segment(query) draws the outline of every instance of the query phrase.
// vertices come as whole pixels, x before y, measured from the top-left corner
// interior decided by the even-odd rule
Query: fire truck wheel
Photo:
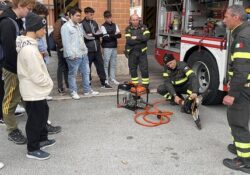
[[[214,58],[208,51],[204,50],[199,51],[197,50],[192,53],[188,59],[187,62],[192,68],[195,73],[196,73],[197,77],[200,87],[199,92],[201,93],[205,93],[206,95],[204,96],[202,104],[205,105],[210,105],[221,104],[222,100],[224,96],[224,92],[218,90],[219,84],[219,73],[217,64]]]

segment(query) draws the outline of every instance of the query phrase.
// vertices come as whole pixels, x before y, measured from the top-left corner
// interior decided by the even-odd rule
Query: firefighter
[[[239,5],[231,5],[227,10],[223,21],[228,29],[232,30],[232,36],[233,40],[230,48],[231,58],[231,62],[229,72],[230,77],[229,84],[229,88],[228,95],[223,98],[223,103],[228,106],[227,111],[227,117],[229,125],[231,129],[231,133],[233,137],[233,144],[228,144],[228,150],[232,153],[237,155],[237,157],[233,159],[224,159],[223,164],[229,168],[242,171],[250,174],[250,135],[249,128],[250,106],[250,24],[246,20],[247,15],[243,7]]]
[[[130,25],[126,28],[125,33],[126,41],[125,50],[125,54],[128,58],[128,63],[131,76],[132,83],[137,84],[139,83],[139,78],[137,72],[137,71],[138,64],[141,72],[142,81],[142,85],[148,88],[149,82],[148,64],[147,55],[147,41],[149,40],[150,34],[149,30],[148,29],[145,25],[141,24],[140,25],[139,17],[136,13],[130,17]]]
[[[193,71],[186,63],[181,61],[179,62],[176,61],[172,54],[165,54],[163,59],[164,63],[164,69],[163,76],[165,80],[164,79],[164,84],[160,85],[157,89],[157,92],[171,102],[172,105],[178,104],[182,106],[182,111],[190,114],[191,112],[191,105],[193,100],[197,98],[199,87],[196,75]],[[182,94],[188,94],[188,97],[184,100]]]

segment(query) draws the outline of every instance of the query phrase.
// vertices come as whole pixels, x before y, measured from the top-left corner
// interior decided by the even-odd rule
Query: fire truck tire
[[[205,105],[210,105],[221,104],[224,96],[224,92],[218,90],[219,84],[219,73],[217,64],[213,56],[207,51],[203,50],[199,51],[197,50],[192,53],[189,57],[187,61],[187,62],[192,68],[195,73],[196,73],[197,77],[200,87],[199,92],[204,95],[202,104]]]

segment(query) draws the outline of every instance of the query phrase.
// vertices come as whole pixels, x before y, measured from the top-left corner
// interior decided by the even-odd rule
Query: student
[[[20,84],[20,92],[23,99],[25,103],[25,107],[27,112],[28,117],[26,125],[27,145],[28,152],[26,156],[29,158],[40,160],[44,160],[50,158],[50,154],[46,152],[41,150],[46,147],[51,146],[55,144],[55,140],[48,140],[48,132],[46,126],[48,118],[49,112],[49,107],[46,98],[52,90],[53,86],[53,82],[48,73],[47,68],[41,54],[38,49],[37,38],[42,38],[46,33],[45,29],[46,21],[45,19],[33,13],[29,13],[27,17],[25,22],[26,28],[26,35],[18,36],[16,42],[16,49],[18,53],[17,64],[17,71]]]
[[[104,14],[105,23],[101,26],[101,30],[103,34],[102,44],[104,59],[104,68],[106,76],[106,80],[109,84],[109,80],[113,83],[117,85],[119,84],[115,77],[116,66],[117,54],[117,39],[120,38],[121,38],[121,34],[117,24],[116,26],[116,24],[112,22],[112,15],[110,11],[105,11]],[[109,72],[110,69],[110,74]]]
[[[70,9],[69,13],[70,19],[62,26],[61,30],[62,40],[64,51],[64,56],[66,59],[68,65],[69,71],[68,76],[69,88],[72,98],[76,100],[80,99],[80,97],[77,92],[76,76],[78,69],[81,73],[82,77],[82,84],[84,95],[95,95],[99,94],[99,92],[93,91],[90,85],[89,75],[90,73],[88,54],[88,50],[84,42],[82,26],[79,23],[81,19],[81,9],[80,9],[76,7],[71,9]]]
[[[30,10],[32,10],[35,4],[35,0],[12,0],[12,7],[7,9],[3,12],[1,16],[0,27],[0,41],[4,51],[3,71],[4,81],[4,90],[5,92],[2,106],[3,112],[3,118],[5,123],[7,127],[8,135],[8,139],[12,141],[17,144],[26,144],[26,139],[19,128],[18,128],[15,115],[15,111],[18,104],[21,100],[21,97],[19,89],[19,81],[17,75],[17,52],[15,51],[16,45],[16,38],[19,34],[22,29],[23,24],[21,18],[23,18],[27,15]]]

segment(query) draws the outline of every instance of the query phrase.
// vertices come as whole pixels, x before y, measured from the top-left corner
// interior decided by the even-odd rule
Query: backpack
[[[8,18],[12,21],[15,26],[16,30],[16,36],[19,36],[19,32],[20,33],[18,25],[16,21],[9,17],[5,17],[0,19],[1,20],[5,18]],[[5,56],[1,41],[0,42],[0,61],[2,61],[3,60]]]
[[[49,34],[48,39],[48,46],[49,50],[56,51],[56,43],[53,37],[53,32],[55,31],[53,31]]]

